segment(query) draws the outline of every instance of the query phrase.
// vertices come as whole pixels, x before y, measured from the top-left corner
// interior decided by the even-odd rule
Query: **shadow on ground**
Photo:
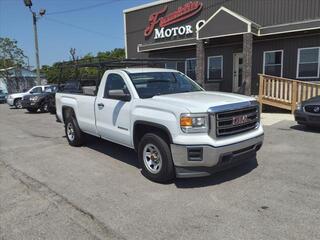
[[[179,188],[196,188],[209,186],[216,185],[226,182],[234,180],[243,176],[249,173],[253,170],[258,167],[258,163],[256,158],[254,159],[249,161],[233,168],[223,171],[215,173],[213,175],[206,177],[198,178],[180,179],[176,179],[173,183]]]
[[[291,126],[290,129],[291,129],[299,131],[307,132],[320,133],[320,128],[313,127],[302,125],[293,125],[295,126]]]
[[[220,172],[214,174],[208,177],[195,178],[183,179],[176,179],[168,184],[175,184],[177,188],[196,188],[203,187],[220,184],[229,181],[231,181],[249,173],[259,165],[256,158],[255,159],[242,164],[236,167]],[[104,140],[91,136],[87,136],[87,140],[86,147],[94,150],[109,156],[124,163],[128,164],[139,169],[139,165],[136,152],[132,149]]]
[[[86,136],[86,144],[85,146],[89,148],[104,154],[108,155],[108,156],[113,158],[122,162],[138,168],[139,166],[136,152],[132,149],[113,143],[106,140],[101,139],[91,136],[87,135],[89,136]]]

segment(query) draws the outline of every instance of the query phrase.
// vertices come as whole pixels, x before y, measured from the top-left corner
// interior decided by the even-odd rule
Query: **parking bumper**
[[[294,112],[295,120],[298,124],[302,124],[307,125],[320,127],[320,114],[316,114],[308,113],[305,112],[300,110],[297,110]]]
[[[254,159],[256,156],[256,152],[261,148],[263,141],[264,136],[260,134],[260,136],[253,138],[237,143],[225,146],[220,147],[216,147],[205,145],[189,146],[172,144],[171,146],[172,156],[176,171],[176,177],[180,178],[193,177],[198,177],[207,176],[212,174],[216,172],[224,170],[242,163],[246,161]]]

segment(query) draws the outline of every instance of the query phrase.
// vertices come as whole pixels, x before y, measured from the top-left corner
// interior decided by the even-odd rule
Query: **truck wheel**
[[[28,112],[32,113],[36,113],[38,110],[39,109],[31,108],[27,108]]]
[[[22,100],[20,99],[16,99],[14,102],[15,107],[18,109],[22,109]]]
[[[149,134],[144,135],[142,139],[139,144],[138,153],[138,157],[140,162],[142,166],[142,174],[152,181],[159,182],[168,182],[174,178],[174,170],[172,158],[170,148],[168,144],[164,139],[157,135],[152,133],[147,133]]]
[[[65,124],[65,131],[67,139],[70,145],[73,146],[77,147],[82,145],[84,141],[84,137],[82,132],[79,127],[77,121],[74,116],[71,116],[67,118]]]
[[[43,114],[44,113],[48,112],[48,103],[44,102],[41,107],[40,110]]]

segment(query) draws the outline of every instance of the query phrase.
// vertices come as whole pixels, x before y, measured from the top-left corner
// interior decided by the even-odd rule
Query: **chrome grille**
[[[219,136],[226,136],[233,135],[248,131],[253,129],[256,128],[259,123],[259,110],[258,106],[253,106],[251,107],[244,108],[228,111],[220,112],[216,113],[216,135]]]

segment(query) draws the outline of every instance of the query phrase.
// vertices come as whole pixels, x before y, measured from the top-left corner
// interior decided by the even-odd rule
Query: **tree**
[[[46,65],[42,66],[41,72],[45,74],[47,79],[49,83],[62,83],[68,80],[75,80],[80,78],[83,79],[91,79],[95,77],[100,77],[101,72],[96,68],[92,67],[88,67],[79,69],[75,67],[68,67],[61,69],[61,65],[63,65],[63,62],[57,62],[50,66]],[[116,48],[110,51],[98,52],[96,56],[91,53],[86,54],[82,58],[76,57],[76,48],[70,48],[69,52],[71,59],[74,63],[80,62],[84,60],[96,62],[97,61],[104,61],[114,59],[121,59],[125,58],[125,53],[124,49],[120,48]]]
[[[8,89],[14,89],[18,90],[19,86],[19,78],[17,77],[21,67],[26,65],[25,61],[26,57],[24,54],[22,49],[18,47],[17,41],[9,38],[2,38],[0,37],[0,77],[4,82],[7,86]],[[12,78],[12,76],[13,75],[16,77]]]

